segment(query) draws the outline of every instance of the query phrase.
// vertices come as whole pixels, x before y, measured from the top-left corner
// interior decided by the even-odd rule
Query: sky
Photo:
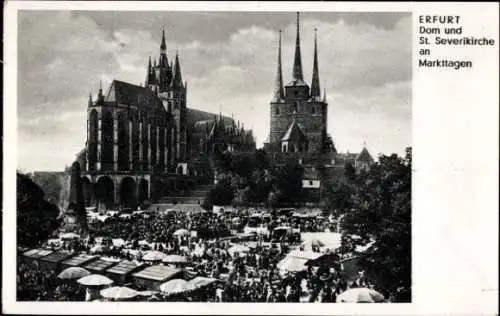
[[[188,82],[187,107],[233,116],[254,132],[259,147],[269,133],[270,102],[272,98],[276,70],[278,31],[282,30],[282,49],[283,77],[285,84],[291,80],[295,38],[295,12],[158,12],[88,11],[20,11],[19,16],[18,35],[18,168],[25,171],[62,170],[74,160],[77,153],[86,145],[86,110],[89,93],[96,97],[100,80],[105,91],[113,79],[139,84],[144,82],[148,56],[158,58],[162,27],[165,28],[169,60],[179,53],[183,78]],[[411,26],[411,16],[406,13],[371,13],[305,12],[301,15],[301,43],[304,78],[310,84],[312,78],[314,27],[318,33],[319,70],[321,89],[326,88],[329,115],[328,129],[339,152],[359,152],[365,143],[372,155],[397,153],[403,155],[405,147],[411,146]]]

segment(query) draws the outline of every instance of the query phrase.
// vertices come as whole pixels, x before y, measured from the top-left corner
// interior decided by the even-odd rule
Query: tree
[[[257,150],[256,150],[253,157],[254,161],[254,165],[257,170],[264,170],[269,168],[270,167],[270,163],[269,158],[265,150],[263,149],[259,149]]]
[[[229,205],[232,203],[234,196],[234,191],[231,185],[231,177],[227,175],[221,175],[217,183],[209,192],[207,204],[216,205]]]
[[[349,161],[347,162],[346,162],[344,166],[345,177],[349,182],[355,181],[356,177],[356,172],[354,166],[353,167],[352,162]]]
[[[335,181],[327,186],[323,195],[326,207],[326,211],[333,214],[334,216],[339,217],[345,213],[350,211],[353,207],[352,197],[354,189],[352,185],[344,181]]]
[[[275,187],[283,193],[282,200],[285,202],[293,202],[299,200],[301,196],[302,186],[302,182],[304,174],[304,169],[301,165],[297,164],[286,164],[286,165],[275,168],[273,172],[274,181]]]
[[[49,238],[53,231],[59,227],[60,221],[58,218],[60,212],[58,208],[44,199],[44,191],[28,177],[17,172],[17,240],[18,244],[29,247],[34,247]]]
[[[359,265],[365,270],[367,278],[371,279],[386,295],[400,295],[398,301],[409,301],[411,294],[411,149],[408,149],[406,158],[399,157],[395,154],[388,156],[380,156],[378,163],[374,164],[366,173],[359,174],[351,186],[350,201],[346,200],[344,193],[337,197],[337,203],[344,206],[344,217],[340,224],[344,233],[343,248],[347,251],[353,251],[356,246],[365,246],[369,243],[373,243],[360,257]],[[362,238],[351,238],[354,234]]]

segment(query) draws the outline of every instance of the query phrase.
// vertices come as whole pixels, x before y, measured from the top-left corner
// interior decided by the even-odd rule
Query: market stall
[[[133,282],[140,288],[147,289],[155,290],[159,290],[160,285],[171,279],[175,278],[182,274],[182,270],[180,269],[162,265],[153,265],[155,266],[150,266],[140,271],[133,274],[132,275]]]

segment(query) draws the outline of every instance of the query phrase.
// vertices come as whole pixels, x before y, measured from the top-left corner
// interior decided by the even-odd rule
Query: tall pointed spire
[[[93,101],[92,100],[92,96],[91,92],[89,92],[89,96],[88,105],[91,106],[92,106]]]
[[[102,80],[100,80],[99,83],[99,88],[98,95],[99,99],[103,94],[102,89]]]
[[[162,53],[166,51],[166,44],[165,35],[164,26],[162,29],[162,39],[160,47],[160,49]]]
[[[301,60],[300,38],[300,14],[301,13],[297,12],[297,21],[296,40],[295,53],[293,69],[293,79],[296,81],[300,80],[303,81],[303,74]]]
[[[313,72],[311,86],[311,97],[315,98],[313,97],[319,98],[321,94],[320,83],[319,79],[318,64],[317,42],[317,30],[315,27],[314,32],[315,30],[314,41],[314,55],[313,68]]]
[[[281,51],[281,34],[282,32],[283,31],[279,30],[279,37],[278,50],[277,69],[275,85],[274,102],[278,102],[283,99],[284,95],[283,84],[282,72]]]
[[[151,77],[152,71],[151,56],[149,56],[147,72],[146,76],[145,85],[146,87],[149,86]]]
[[[327,103],[327,98],[326,87],[327,83],[326,85],[326,81],[325,79],[324,85],[323,98],[323,102],[326,103]]]
[[[182,88],[183,84],[182,80],[181,69],[179,60],[179,56],[178,51],[176,52],[175,61],[174,73],[173,75],[172,86],[176,88]]]

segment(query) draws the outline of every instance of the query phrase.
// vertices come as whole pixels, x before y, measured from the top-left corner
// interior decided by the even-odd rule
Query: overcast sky
[[[283,29],[283,74],[285,83],[291,80],[295,35],[295,13],[168,12],[24,11],[19,14],[18,39],[19,56],[18,153],[19,168],[26,170],[61,170],[73,161],[76,153],[84,147],[86,138],[86,109],[89,92],[95,96],[101,79],[105,90],[114,78],[137,84],[144,81],[148,56],[158,57],[162,25],[166,30],[168,55],[171,59],[178,49],[184,78],[188,83],[188,107],[231,115],[253,129],[259,147],[269,134],[269,103],[273,95],[273,85],[276,69],[278,29]],[[328,129],[339,151],[359,152],[365,142],[372,155],[404,152],[404,148],[411,145],[411,19],[409,14],[373,13],[306,13],[301,14],[302,61],[306,82],[311,83],[314,27],[318,29],[319,64],[321,88],[326,86],[329,106]]]

